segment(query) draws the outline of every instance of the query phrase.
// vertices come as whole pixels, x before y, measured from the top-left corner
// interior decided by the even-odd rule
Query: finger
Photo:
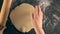
[[[38,6],[35,6],[35,15],[38,16]]]
[[[33,19],[38,20],[38,6],[35,6],[35,14],[34,12],[35,18]]]
[[[36,14],[40,15],[39,14],[39,6],[38,4],[35,8]]]
[[[34,14],[32,12],[32,19],[34,19]]]
[[[42,20],[43,18],[43,13],[40,7],[41,6],[37,6],[39,7],[39,16]]]
[[[43,13],[40,6],[38,5],[39,16],[40,14],[43,15]]]
[[[32,22],[34,19],[34,15],[31,11],[30,13],[30,15]]]
[[[1,30],[3,31],[7,28],[5,27]]]
[[[31,18],[32,22],[32,25],[35,26],[37,25],[37,21],[39,20],[34,17],[34,13],[30,13]]]
[[[2,29],[0,29],[0,31],[2,31],[3,32],[6,28],[4,25]]]
[[[31,23],[34,28],[36,25],[34,19],[34,14],[32,13],[30,13],[31,19]]]

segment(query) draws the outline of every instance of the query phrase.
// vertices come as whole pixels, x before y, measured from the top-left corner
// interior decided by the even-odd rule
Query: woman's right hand
[[[4,28],[0,30],[0,34],[3,34],[3,30],[4,31],[6,27],[2,27]]]
[[[5,25],[8,15],[10,10],[10,5],[11,7],[12,0],[4,0],[3,3],[0,14],[0,24],[4,24]]]
[[[4,0],[3,3],[0,13],[0,34],[3,34],[3,30],[4,31],[7,19],[10,9],[10,8],[12,1],[13,0]]]

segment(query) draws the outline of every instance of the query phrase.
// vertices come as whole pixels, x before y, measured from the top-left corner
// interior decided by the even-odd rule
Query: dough
[[[32,5],[25,3],[22,4],[18,6],[11,12],[10,17],[13,24],[15,26],[18,31],[25,32],[29,32],[33,27],[31,23],[30,13],[31,11],[31,13],[34,12],[34,7]]]

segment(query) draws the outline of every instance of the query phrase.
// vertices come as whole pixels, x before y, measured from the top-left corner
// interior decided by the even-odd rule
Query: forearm
[[[12,2],[12,0],[4,0],[3,5],[1,10],[0,19],[0,24],[4,24],[6,22],[9,12],[10,7]]]
[[[7,5],[7,2],[4,0],[1,11],[0,16],[0,25],[3,21],[4,16],[5,12],[5,9]]]

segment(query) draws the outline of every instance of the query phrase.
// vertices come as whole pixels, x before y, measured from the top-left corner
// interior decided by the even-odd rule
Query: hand
[[[36,34],[44,34],[44,32],[42,26],[43,14],[41,10],[40,6],[36,6],[35,8],[35,12],[30,14],[31,16],[32,24],[36,32]]]
[[[2,27],[4,28],[0,29],[0,34],[3,34],[3,30],[4,31],[6,27]]]
[[[10,5],[11,7],[12,0],[4,0],[3,3],[0,14],[0,24],[4,26],[1,27],[0,25],[0,34],[3,34],[3,32],[5,28],[6,27],[2,27],[5,26],[8,15],[10,10]]]

